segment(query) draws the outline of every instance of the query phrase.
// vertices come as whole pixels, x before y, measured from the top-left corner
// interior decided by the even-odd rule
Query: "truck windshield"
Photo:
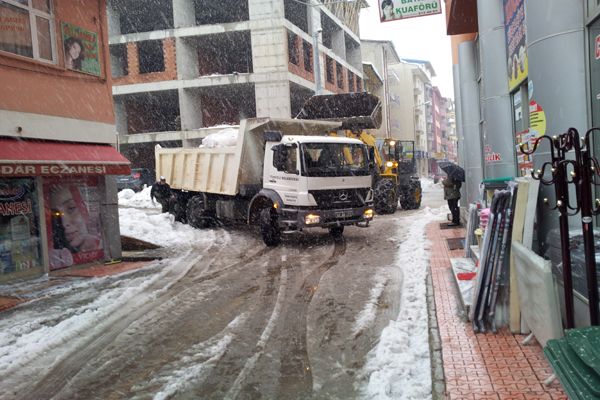
[[[340,176],[365,176],[370,174],[368,166],[368,158],[366,146],[361,144],[341,143],[305,143],[301,145],[302,159],[302,175],[307,176],[317,176],[321,177]]]

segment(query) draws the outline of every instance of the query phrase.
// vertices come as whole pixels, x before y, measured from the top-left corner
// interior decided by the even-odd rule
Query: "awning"
[[[0,176],[50,176],[73,175],[118,175],[130,173],[130,162],[114,148],[108,145],[25,140],[8,138],[0,138]]]

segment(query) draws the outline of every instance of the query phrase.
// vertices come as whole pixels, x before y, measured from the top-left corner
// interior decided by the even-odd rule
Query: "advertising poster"
[[[378,2],[380,15],[380,21],[384,22],[431,15],[439,14],[442,12],[440,0],[379,0]]]
[[[97,34],[68,23],[62,22],[61,28],[64,50],[65,64],[65,68],[93,75],[100,76],[101,72],[99,57],[99,47]]]
[[[531,171],[533,168],[533,162],[530,155],[523,154],[521,151],[521,145],[522,143],[525,150],[530,150],[532,147],[531,141],[536,138],[536,132],[527,129],[523,131],[516,134],[516,141],[517,147],[516,151],[519,176],[529,176]]]
[[[528,60],[526,50],[526,32],[525,17],[524,0],[503,0],[504,18],[505,35],[507,58],[507,71],[509,79],[509,91],[511,91],[519,85],[528,75]]]
[[[39,222],[37,199],[37,193],[34,180],[29,178],[15,179],[0,179],[0,274],[4,274],[21,271],[41,266],[41,260]]]
[[[44,191],[45,209],[48,233],[48,241],[50,264],[50,271],[71,266],[104,259],[103,243],[101,235],[100,216],[100,200],[97,177],[80,178],[60,179],[56,178],[48,179],[44,182]]]
[[[530,125],[529,129],[534,137],[540,137],[546,135],[546,118],[545,113],[543,109],[535,100],[531,100],[529,106],[529,115]]]

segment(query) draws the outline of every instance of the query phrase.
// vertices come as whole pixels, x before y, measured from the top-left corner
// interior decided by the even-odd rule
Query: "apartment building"
[[[212,129],[200,129],[235,124],[245,117],[295,117],[305,100],[316,92],[329,93],[363,91],[363,79],[361,49],[358,34],[358,12],[367,4],[362,1],[326,6],[320,1],[312,0],[305,3],[292,0],[173,0],[149,3],[141,0],[108,0],[110,56],[113,73],[115,113],[121,151],[129,157],[135,166],[153,167],[154,161],[154,146],[159,143],[164,146],[195,145]],[[314,63],[316,52],[318,64]]]
[[[129,173],[129,162],[114,149],[117,137],[114,121],[108,48],[107,25],[104,0],[44,0],[0,0],[0,144],[0,281],[40,275],[50,270],[120,258],[121,252],[115,179],[111,175]]]

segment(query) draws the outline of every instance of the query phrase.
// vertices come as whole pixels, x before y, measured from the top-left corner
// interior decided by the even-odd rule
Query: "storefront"
[[[120,250],[120,237],[114,234],[116,225],[118,233],[118,215],[114,179],[109,176],[129,173],[129,162],[110,145],[84,144],[2,138],[0,142],[0,281],[42,274],[48,271],[112,259]]]

